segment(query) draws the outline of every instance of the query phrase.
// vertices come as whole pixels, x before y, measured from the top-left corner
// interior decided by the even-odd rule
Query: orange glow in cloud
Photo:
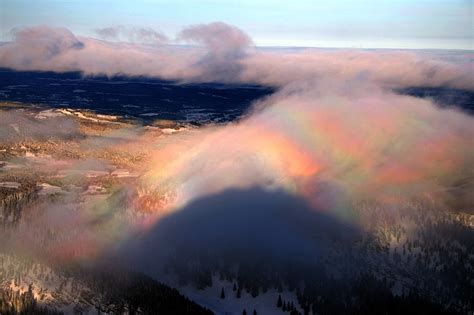
[[[294,94],[284,94],[272,96],[263,108],[241,122],[215,127],[205,128],[180,135],[176,135],[165,144],[157,145],[154,160],[142,182],[149,194],[173,196],[167,200],[170,212],[192,200],[227,189],[255,186],[278,187],[312,200],[322,200],[319,195],[321,191],[312,187],[320,182],[326,182],[346,193],[353,202],[368,197],[381,202],[402,202],[411,198],[427,195],[434,195],[448,178],[462,177],[474,155],[468,135],[474,135],[472,118],[456,111],[442,111],[428,101],[384,92],[367,97],[349,96],[325,97],[304,90]]]

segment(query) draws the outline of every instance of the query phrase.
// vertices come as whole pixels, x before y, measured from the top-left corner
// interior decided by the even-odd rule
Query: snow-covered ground
[[[73,314],[75,310],[80,310],[82,314],[97,314],[94,304],[98,301],[88,287],[72,278],[59,275],[50,268],[40,263],[30,263],[6,254],[0,254],[0,287],[6,289],[22,293],[27,292],[31,284],[32,293],[39,304],[67,314]]]
[[[213,286],[203,290],[199,290],[192,286],[179,287],[175,286],[171,283],[167,284],[178,289],[180,293],[204,307],[210,309],[217,315],[241,315],[245,308],[248,315],[252,315],[255,309],[258,315],[269,315],[288,314],[277,307],[278,296],[281,295],[282,300],[289,302],[293,302],[294,306],[302,313],[303,312],[298,304],[295,292],[285,290],[280,294],[274,289],[270,289],[265,293],[260,293],[257,297],[253,298],[249,292],[242,290],[240,299],[235,296],[237,292],[232,290],[234,283],[219,279],[217,276],[213,276]],[[224,287],[225,299],[221,299],[221,291]]]

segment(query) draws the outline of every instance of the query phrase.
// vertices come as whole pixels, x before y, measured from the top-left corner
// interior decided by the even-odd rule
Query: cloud
[[[388,87],[433,86],[437,87],[444,86],[465,89],[474,89],[472,72],[468,71],[463,63],[458,64],[444,61],[415,52],[401,51],[373,50],[369,51],[361,50],[328,50],[309,49],[301,51],[283,53],[275,52],[262,52],[251,55],[242,61],[244,70],[239,76],[241,81],[277,86],[299,85],[310,83],[314,85],[321,81],[322,89],[331,88],[332,82],[338,83],[345,82],[349,84],[364,83],[374,83],[379,86]]]
[[[0,58],[2,66],[6,66],[14,68],[24,69],[33,68],[39,63],[47,62],[72,50],[75,51],[83,49],[84,45],[75,35],[65,28],[53,28],[45,26],[40,27],[17,29],[11,30],[14,37],[14,41],[7,49],[3,50]],[[4,65],[2,61],[6,60],[8,64]]]
[[[133,43],[146,44],[152,44],[159,45],[164,44],[168,42],[168,38],[163,34],[150,28],[132,27],[117,25],[118,26],[113,26],[95,29],[96,34],[101,38],[107,40],[123,40],[128,41]]]
[[[193,42],[204,45],[212,55],[219,58],[233,56],[237,56],[244,53],[246,49],[253,45],[251,38],[241,30],[236,27],[220,22],[213,22],[215,23],[195,25],[188,27],[182,30],[178,36],[178,39]]]
[[[109,27],[99,28],[94,30],[98,36],[104,39],[115,39],[118,37],[121,30],[119,26],[113,26]]]
[[[131,43],[111,43],[84,37],[76,38],[70,31],[43,28],[20,31],[13,42],[0,46],[0,66],[24,70],[80,71],[86,74],[113,74],[141,75],[188,82],[223,81],[244,84],[259,84],[275,87],[275,94],[255,103],[251,111],[238,121],[216,126],[208,126],[163,138],[141,139],[139,133],[133,135],[153,157],[143,167],[144,174],[137,185],[124,188],[125,197],[111,203],[104,212],[85,211],[84,213],[107,213],[98,221],[86,216],[75,226],[85,238],[87,245],[99,252],[111,244],[137,235],[129,232],[150,229],[153,233],[170,222],[187,230],[193,211],[204,214],[209,220],[227,227],[230,221],[240,223],[229,229],[229,233],[237,235],[239,229],[250,229],[251,235],[264,228],[264,218],[271,220],[268,235],[261,235],[264,244],[269,236],[279,239],[277,229],[287,228],[285,239],[297,239],[309,229],[305,224],[299,231],[292,220],[291,213],[300,214],[292,205],[301,204],[304,210],[313,211],[313,216],[322,218],[321,211],[338,223],[346,224],[354,205],[367,200],[386,207],[401,206],[413,200],[430,200],[432,206],[447,209],[472,209],[474,150],[472,144],[474,133],[473,117],[453,109],[441,109],[430,100],[396,94],[393,89],[421,86],[460,88],[474,90],[473,74],[464,62],[445,60],[421,52],[305,49],[295,51],[253,50],[251,40],[237,28],[220,23],[188,27],[179,35],[180,39],[196,42],[202,47],[148,46]],[[158,225],[133,221],[116,223],[115,212],[132,211],[154,215]],[[213,202],[222,204],[222,218],[217,208],[205,210]],[[109,29],[103,34],[115,38],[119,32]],[[123,233],[111,233],[117,226],[129,228]],[[364,222],[349,222],[357,229],[364,229]],[[259,222],[254,226],[246,226],[247,219]],[[272,219],[272,210],[284,215]],[[203,238],[213,238],[217,235],[204,233]],[[77,243],[72,235],[69,246]],[[203,232],[196,226],[195,235]],[[91,221],[101,223],[91,227]],[[214,231],[219,236],[224,230]]]
[[[469,144],[474,133],[473,117],[454,110],[442,110],[430,101],[388,92],[373,85],[356,85],[343,83],[339,86],[332,85],[332,89],[320,90],[311,85],[285,88],[259,103],[253,113],[239,123],[218,127],[204,128],[191,134],[173,137],[173,144],[161,147],[153,153],[154,162],[145,168],[150,171],[143,178],[143,189],[152,194],[174,196],[171,207],[179,208],[192,200],[227,189],[256,186],[285,189],[310,200],[319,208],[324,208],[330,211],[340,208],[340,202],[349,204],[363,200],[371,200],[375,202],[404,204],[412,198],[427,199],[434,198],[439,205],[444,205],[453,198],[452,189],[460,181],[467,181],[466,189],[474,185],[471,167],[474,163],[474,151]],[[464,200],[458,199],[458,205],[467,210],[473,206],[471,197],[464,193]]]
[[[78,135],[77,126],[75,121],[66,117],[51,117],[46,120],[47,121],[35,119],[26,113],[11,111],[0,111],[0,136],[2,142],[19,141],[27,139],[43,139],[55,138],[60,139],[71,138]]]
[[[204,80],[225,82],[235,80],[236,75],[241,71],[241,65],[239,62],[253,45],[251,38],[241,30],[233,26],[220,22],[196,25],[185,28],[179,34],[177,39],[199,44],[205,47],[206,54],[193,66],[201,69],[201,76]]]
[[[216,82],[251,83],[281,87],[310,84],[323,90],[331,87],[333,82],[346,82],[350,84],[369,83],[390,88],[421,86],[437,87],[441,86],[474,90],[474,76],[469,63],[448,58],[441,59],[425,53],[398,51],[377,51],[312,49],[283,51],[262,50],[254,49],[251,39],[244,32],[233,26],[220,22],[187,27],[178,35],[178,39],[200,44],[199,48],[162,45],[152,47],[139,44],[144,41],[160,40],[161,36],[150,30],[136,28],[132,29],[117,27],[106,28],[99,31],[103,36],[111,38],[120,38],[124,35],[131,37],[136,42],[106,42],[84,37],[77,38],[69,30],[44,27],[17,30],[15,40],[0,47],[0,67],[24,70],[80,71],[87,75],[103,74],[108,75],[122,74],[136,76],[149,76],[172,80],[194,82]]]

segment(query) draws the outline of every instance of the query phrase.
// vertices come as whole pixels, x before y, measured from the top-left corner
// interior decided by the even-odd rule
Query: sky
[[[68,28],[76,34],[86,36],[96,36],[94,29],[119,25],[147,27],[160,31],[172,38],[184,27],[195,24],[219,21],[235,25],[250,35],[258,46],[340,47],[359,48],[473,49],[474,19],[473,0],[347,0],[343,1],[301,0],[290,1],[286,0],[192,0],[138,0],[134,1],[114,0],[0,0],[0,40],[6,41],[11,38],[10,32],[11,28],[40,25],[60,26]]]

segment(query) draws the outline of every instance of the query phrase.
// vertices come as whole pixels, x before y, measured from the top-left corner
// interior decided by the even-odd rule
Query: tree
[[[280,308],[282,307],[282,302],[281,295],[279,295],[277,303],[277,307]]]
[[[257,315],[257,312],[254,308],[253,315]]]
[[[287,308],[286,301],[283,301],[282,309],[285,313],[287,310]]]
[[[237,286],[235,282],[234,281],[233,287],[233,291],[236,291],[237,290]]]
[[[221,299],[225,299],[225,295],[224,288],[222,288],[220,296]]]
[[[251,288],[251,294],[253,298],[257,297],[259,294],[259,288],[255,283]]]
[[[242,314],[245,315],[247,315],[246,309],[244,309]]]
[[[279,280],[277,289],[280,294],[281,292],[282,294],[283,290],[282,284]]]

